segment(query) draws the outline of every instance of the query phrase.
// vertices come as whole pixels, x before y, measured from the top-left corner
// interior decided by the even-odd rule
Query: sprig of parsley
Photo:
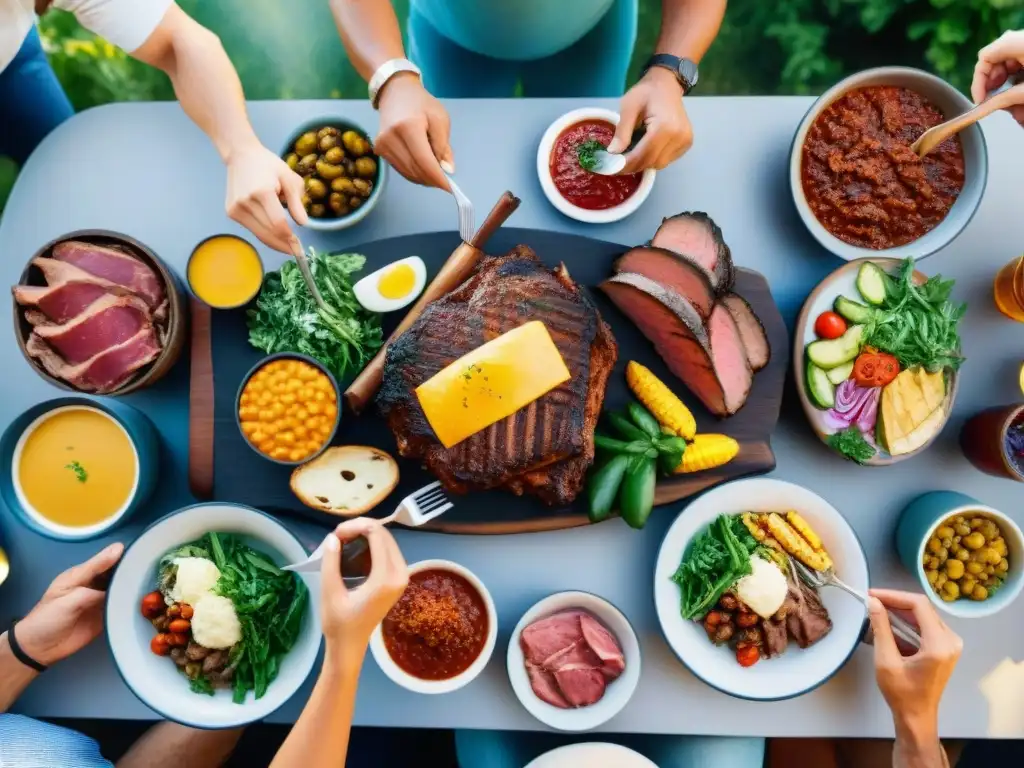
[[[77,460],[66,464],[64,468],[74,472],[79,483],[85,483],[88,479],[88,472]]]
[[[828,436],[825,442],[833,449],[859,464],[863,464],[875,456],[876,451],[866,440],[857,426],[851,426],[846,429]]]
[[[591,172],[596,168],[597,164],[596,152],[606,148],[598,140],[590,139],[580,143],[577,147],[577,156],[579,164],[584,170]]]

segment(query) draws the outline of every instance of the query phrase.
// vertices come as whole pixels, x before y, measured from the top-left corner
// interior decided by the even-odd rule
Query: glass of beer
[[[1001,268],[997,274],[994,282],[993,293],[995,303],[1000,312],[1011,319],[1020,322],[1024,322],[1024,255],[1013,260]]]

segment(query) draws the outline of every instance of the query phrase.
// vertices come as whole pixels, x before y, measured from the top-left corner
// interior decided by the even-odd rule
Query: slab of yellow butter
[[[447,366],[417,388],[416,393],[427,419],[441,443],[449,448],[527,405],[570,378],[570,372],[542,321],[530,321],[484,344]]]

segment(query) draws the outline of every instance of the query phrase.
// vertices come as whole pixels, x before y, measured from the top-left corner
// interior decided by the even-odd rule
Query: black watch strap
[[[698,65],[690,59],[681,58],[670,54],[653,54],[643,68],[643,75],[654,66],[670,70],[676,77],[685,95],[696,86],[698,79]]]
[[[41,673],[46,671],[48,667],[29,656],[21,647],[16,639],[15,628],[17,620],[12,623],[7,633],[9,645],[14,656],[18,661],[36,671]]]

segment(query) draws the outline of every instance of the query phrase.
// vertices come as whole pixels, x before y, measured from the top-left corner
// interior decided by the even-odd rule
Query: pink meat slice
[[[689,300],[704,321],[709,316],[715,301],[715,290],[712,283],[713,274],[702,266],[697,264],[683,256],[663,248],[645,246],[632,249],[615,261],[614,271],[640,274],[674,291]]]
[[[718,290],[727,290],[732,286],[734,272],[730,250],[724,240],[721,230],[707,214],[702,212],[684,212],[668,218],[664,219],[651,242],[655,246],[664,248],[691,259],[712,275],[712,281]]]
[[[125,383],[136,371],[156,358],[161,348],[152,326],[147,326],[125,342],[109,348],[78,365],[70,365],[33,331],[26,345],[27,353],[38,361],[50,375],[63,380],[80,390],[102,394],[113,391]]]
[[[85,311],[66,323],[35,325],[35,333],[61,354],[72,366],[86,361],[104,350],[122,343],[134,337],[141,329],[152,326],[146,304],[132,296],[114,296],[108,294],[93,302]]]
[[[728,293],[721,300],[723,305],[728,309],[736,324],[751,367],[755,372],[760,370],[766,366],[770,359],[771,354],[770,345],[766,332],[761,322],[747,301],[735,293]]]
[[[164,299],[164,289],[155,271],[140,260],[121,251],[78,241],[65,241],[54,246],[52,254],[54,259],[72,264],[86,272],[129,289],[143,298],[150,307],[157,308]]]
[[[600,660],[602,673],[610,680],[617,678],[625,669],[625,661],[623,652],[616,639],[599,621],[589,614],[583,613],[580,618],[582,635],[591,652]]]
[[[565,611],[541,619],[527,626],[520,635],[520,644],[526,659],[534,664],[543,665],[548,659],[583,639],[579,619],[580,611]]]
[[[599,668],[592,667],[567,665],[560,668],[554,672],[555,679],[562,694],[567,702],[574,707],[583,707],[592,705],[603,697],[607,683],[606,678]]]
[[[55,286],[16,286],[13,290],[15,299],[20,305],[38,308],[47,319],[55,323],[63,323],[75,317],[102,296],[108,293],[100,284],[71,282]]]
[[[734,414],[742,408],[750,393],[753,383],[753,371],[737,325],[726,305],[719,304],[714,308],[708,322],[713,368],[723,388],[726,409],[729,414]]]
[[[559,689],[553,674],[539,666],[527,661],[525,665],[533,691],[541,700],[556,707],[564,709],[571,708]]]
[[[546,659],[542,666],[547,670],[552,671],[569,666],[577,668],[588,667],[598,668],[602,664],[601,660],[584,640],[582,638]]]

